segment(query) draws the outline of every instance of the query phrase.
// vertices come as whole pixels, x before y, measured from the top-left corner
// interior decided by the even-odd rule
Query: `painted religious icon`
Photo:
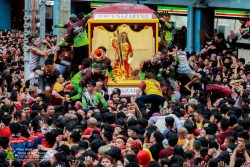
[[[114,73],[116,78],[128,80],[132,79],[132,69],[130,64],[132,60],[133,55],[133,51],[132,46],[129,40],[129,38],[127,32],[121,32],[120,34],[118,29],[114,34],[114,36],[112,39],[112,47],[114,48],[116,56],[115,57],[115,61],[113,67]]]

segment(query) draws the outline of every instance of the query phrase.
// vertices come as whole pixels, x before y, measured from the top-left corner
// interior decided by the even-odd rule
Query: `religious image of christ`
[[[116,56],[115,62],[113,68],[113,70],[116,78],[117,76],[119,79],[123,79],[128,80],[132,79],[132,69],[130,64],[129,59],[133,57],[133,51],[132,46],[129,40],[127,32],[122,31],[119,35],[119,31],[116,32],[118,33],[114,33],[114,37],[112,39],[112,46],[115,50]]]

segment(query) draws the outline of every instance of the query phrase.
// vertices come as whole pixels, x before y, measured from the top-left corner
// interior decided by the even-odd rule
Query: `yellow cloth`
[[[177,145],[181,146],[184,150],[185,151],[189,150],[191,146],[192,142],[192,141],[187,140],[189,139],[179,139],[177,143]]]
[[[196,121],[196,126],[199,130],[201,128],[202,124],[203,123],[197,123]]]
[[[63,90],[63,86],[61,84],[57,83],[55,83],[54,86],[54,88],[52,88],[58,92],[64,91]]]
[[[143,150],[144,151],[148,152],[150,155],[150,161],[153,161],[153,158],[151,153],[149,149],[144,147]]]
[[[144,91],[146,95],[153,95],[151,94],[162,96],[162,91],[160,85],[161,84],[157,81],[153,79],[147,79],[149,80],[144,80],[144,81],[146,85],[146,87]]]
[[[179,139],[177,143],[177,145],[182,146],[185,144],[186,140],[184,139]]]

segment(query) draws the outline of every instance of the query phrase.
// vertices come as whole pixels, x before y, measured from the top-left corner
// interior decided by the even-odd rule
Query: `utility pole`
[[[24,42],[23,46],[24,58],[24,77],[25,81],[27,81],[30,73],[29,65],[29,61],[30,57],[28,51],[29,53],[30,46],[29,48],[29,43],[28,39],[31,34],[31,19],[32,21],[31,12],[31,1],[29,0],[25,0],[24,18]]]
[[[71,4],[71,0],[58,0],[58,9],[59,7],[58,13],[58,17],[57,24],[60,23],[67,23],[70,15]],[[64,36],[65,36],[66,30],[64,29],[58,29],[57,40],[59,43]]]
[[[45,3],[46,5],[46,0],[40,0],[39,4],[39,8],[40,22],[40,39],[44,39],[45,38],[46,30],[46,7]]]
[[[37,35],[39,31],[38,28],[39,30],[40,24],[40,19],[39,15],[38,10],[39,3],[38,0],[32,0],[31,4],[32,6],[31,19],[32,17],[31,22],[32,20],[31,33],[33,35]]]
[[[31,72],[29,68],[29,66],[30,54],[29,56],[30,45],[28,40],[31,35],[35,35],[39,34],[40,24],[40,19],[38,11],[38,7],[39,5],[38,0],[25,0],[24,19],[24,42],[23,46],[24,58],[24,78],[26,82],[29,78]]]

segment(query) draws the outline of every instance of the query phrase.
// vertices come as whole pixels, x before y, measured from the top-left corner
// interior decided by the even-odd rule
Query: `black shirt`
[[[157,161],[158,161],[159,157],[159,154],[162,149],[164,149],[163,145],[160,143],[155,143],[157,144],[152,145],[149,150],[150,150],[151,153],[154,160]]]
[[[219,42],[215,42],[214,45],[216,48],[215,53],[218,54],[224,52],[222,51],[227,49],[227,48],[226,44],[223,40]]]
[[[157,75],[162,67],[163,67],[162,63],[160,60],[158,63],[154,64],[152,64],[151,60],[146,60],[148,61],[145,61],[141,69],[142,72],[152,72],[156,77]]]

